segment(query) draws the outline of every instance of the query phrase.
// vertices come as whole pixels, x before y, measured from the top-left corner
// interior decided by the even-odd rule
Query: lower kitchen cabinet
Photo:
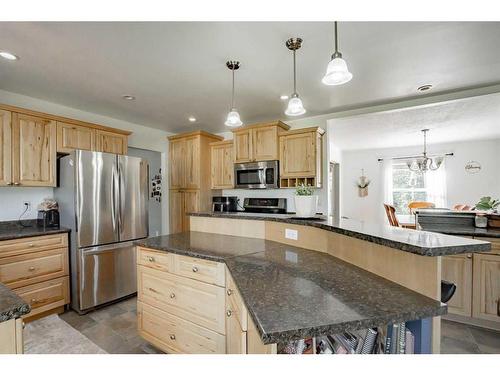
[[[471,316],[472,310],[472,263],[473,263],[471,254],[458,254],[460,255],[447,256],[442,258],[442,279],[456,284],[457,288],[455,293],[451,300],[448,303],[448,312],[451,313],[464,316]]]
[[[472,313],[472,317],[500,323],[500,255],[494,254],[474,254],[473,308]]]
[[[11,319],[0,323],[0,354],[23,354],[23,322],[21,317],[17,319]]]
[[[242,330],[236,315],[232,313],[232,307],[233,307],[230,303],[227,307],[226,318],[226,354],[247,354],[247,332]]]

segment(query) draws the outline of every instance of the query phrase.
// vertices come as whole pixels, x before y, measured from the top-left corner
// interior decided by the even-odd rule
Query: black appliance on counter
[[[243,205],[245,212],[260,213],[285,214],[287,211],[287,203],[286,198],[244,198],[244,205]]]
[[[236,196],[214,196],[216,197],[212,197],[212,211],[215,212],[235,212],[237,211],[237,207],[238,199]]]
[[[38,213],[37,222],[37,226],[43,228],[43,229],[54,228],[59,228],[60,224],[59,210],[55,209],[51,209],[49,210],[39,210]]]

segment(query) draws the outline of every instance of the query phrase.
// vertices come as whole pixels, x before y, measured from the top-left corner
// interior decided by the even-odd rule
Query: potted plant
[[[494,211],[500,204],[500,200],[496,199],[492,199],[490,196],[486,196],[479,199],[481,200],[476,204],[476,210],[485,211],[490,213]]]
[[[312,194],[315,192],[313,187],[303,183],[298,185],[296,189],[295,202],[295,207],[296,215],[300,217],[315,217],[317,210],[318,196]]]

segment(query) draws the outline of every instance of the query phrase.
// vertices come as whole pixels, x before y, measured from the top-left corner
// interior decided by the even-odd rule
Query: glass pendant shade
[[[301,100],[298,96],[294,96],[289,100],[287,108],[284,113],[288,116],[298,116],[303,114],[307,112],[306,111]]]
[[[239,113],[235,110],[237,109],[232,108],[230,112],[228,113],[227,118],[225,122],[225,125],[229,127],[237,127],[242,125],[242,121],[241,121]]]
[[[329,63],[327,67],[327,71],[325,75],[322,80],[322,83],[326,85],[340,85],[348,82],[352,79],[353,75],[349,71],[345,60],[340,57],[334,57]]]

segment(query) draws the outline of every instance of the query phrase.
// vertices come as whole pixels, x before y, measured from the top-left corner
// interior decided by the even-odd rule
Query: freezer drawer
[[[136,267],[136,262],[135,247],[132,241],[121,243],[88,248],[79,250],[80,265],[79,270],[80,285],[79,298],[80,296],[79,310],[85,310],[117,299],[137,292]]]

